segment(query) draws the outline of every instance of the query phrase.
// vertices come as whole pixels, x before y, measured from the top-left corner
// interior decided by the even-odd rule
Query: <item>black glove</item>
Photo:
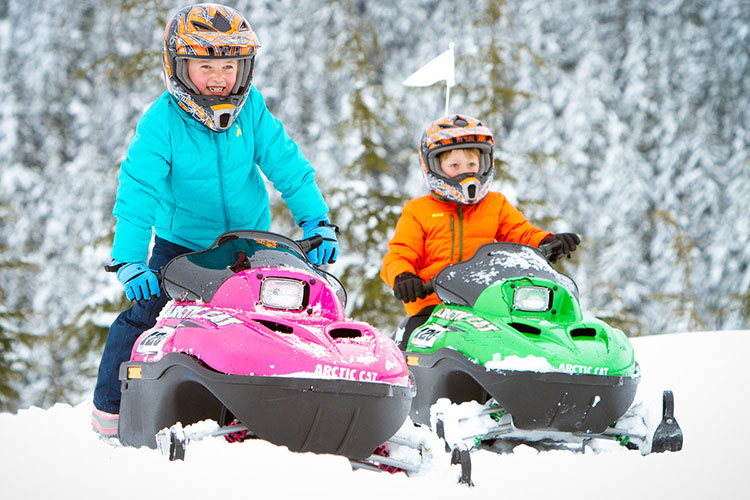
[[[405,272],[395,277],[393,290],[396,297],[403,302],[413,302],[417,300],[417,298],[424,298],[427,294],[423,289],[423,280],[415,274],[410,272]]]
[[[549,258],[551,262],[554,262],[564,255],[566,255],[569,259],[571,253],[576,250],[577,245],[581,243],[580,237],[574,233],[558,233],[547,237],[540,242],[540,245],[558,242],[561,244],[560,249],[557,251]]]

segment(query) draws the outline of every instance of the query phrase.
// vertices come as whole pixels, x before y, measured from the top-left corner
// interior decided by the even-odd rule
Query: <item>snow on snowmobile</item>
[[[436,308],[426,323],[412,331],[404,354],[417,389],[409,414],[414,423],[430,426],[446,443],[446,448],[453,453],[453,462],[462,464],[462,482],[470,482],[469,450],[481,448],[505,453],[518,444],[534,443],[538,448],[583,447],[594,438],[610,439],[643,453],[681,450],[683,433],[674,418],[673,393],[664,391],[662,420],[653,435],[633,403],[641,374],[632,347],[624,333],[600,320],[583,316],[575,282],[549,265],[561,255],[559,245],[544,245],[538,249],[517,243],[492,243],[482,246],[471,259],[445,267],[424,289],[436,292],[443,304]],[[398,341],[404,333],[397,330],[394,335]]]
[[[187,442],[208,436],[253,437],[288,447],[291,451],[339,454],[366,464],[373,451],[394,435],[407,418],[413,393],[403,355],[393,341],[368,324],[345,318],[345,291],[338,279],[309,263],[306,253],[322,240],[319,236],[297,242],[277,234],[258,231],[236,231],[223,234],[208,250],[181,255],[168,263],[160,274],[162,288],[172,300],[162,310],[155,326],[141,335],[133,347],[131,359],[120,366],[122,396],[118,438],[127,446],[159,448],[172,459],[183,459]]]

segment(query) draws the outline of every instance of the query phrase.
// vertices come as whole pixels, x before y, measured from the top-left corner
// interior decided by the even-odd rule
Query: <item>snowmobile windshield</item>
[[[537,249],[523,244],[502,242],[486,244],[479,248],[471,259],[445,267],[434,279],[436,293],[442,302],[473,307],[480,294],[489,286],[505,279],[531,276],[550,280],[564,287],[578,298],[578,288],[571,278],[555,270],[544,255]]]
[[[169,297],[176,300],[209,302],[222,284],[235,273],[252,268],[270,267],[299,269],[325,280],[334,290],[342,302],[346,304],[346,294],[342,284],[335,277],[311,264],[297,242],[279,234],[260,231],[233,231],[225,233],[207,250],[185,254],[177,257],[168,263],[162,271],[162,281],[163,287]]]

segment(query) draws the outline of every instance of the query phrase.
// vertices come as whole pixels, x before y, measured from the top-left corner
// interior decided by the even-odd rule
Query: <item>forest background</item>
[[[332,210],[332,220],[342,227],[342,258],[329,269],[343,280],[349,293],[347,313],[387,331],[401,320],[403,309],[377,275],[404,200],[426,193],[416,153],[417,140],[427,124],[444,113],[444,85],[408,89],[401,81],[455,42],[457,87],[452,88],[450,110],[478,117],[495,132],[497,176],[494,184],[537,225],[552,231],[575,231],[584,237],[578,252],[557,266],[578,281],[584,308],[635,336],[673,332],[748,328],[750,313],[750,131],[750,9],[746,0],[476,0],[460,2],[449,0],[224,0],[247,16],[261,43],[253,81],[317,170],[317,179]],[[119,165],[139,117],[164,88],[161,72],[161,50],[165,21],[183,2],[160,0],[0,0],[0,60],[4,69],[0,115],[0,412],[64,402],[77,403],[89,398],[108,325],[127,304],[118,282],[101,267],[108,262],[115,221],[111,216]],[[302,236],[277,193],[272,191],[273,230],[297,238]]]

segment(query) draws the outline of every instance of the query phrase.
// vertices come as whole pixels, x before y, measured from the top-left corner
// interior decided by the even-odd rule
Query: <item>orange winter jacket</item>
[[[389,250],[383,259],[383,265],[380,276],[392,288],[396,277],[405,272],[415,273],[427,282],[447,265],[469,259],[481,245],[496,241],[509,241],[537,247],[544,238],[553,234],[537,228],[524,218],[521,212],[509,203],[501,193],[491,191],[477,205],[461,205],[454,202],[441,201],[430,195],[410,200],[405,204],[396,226],[395,233],[389,244]],[[436,294],[431,294],[425,298],[405,304],[407,315],[412,316],[427,306],[441,303]]]

